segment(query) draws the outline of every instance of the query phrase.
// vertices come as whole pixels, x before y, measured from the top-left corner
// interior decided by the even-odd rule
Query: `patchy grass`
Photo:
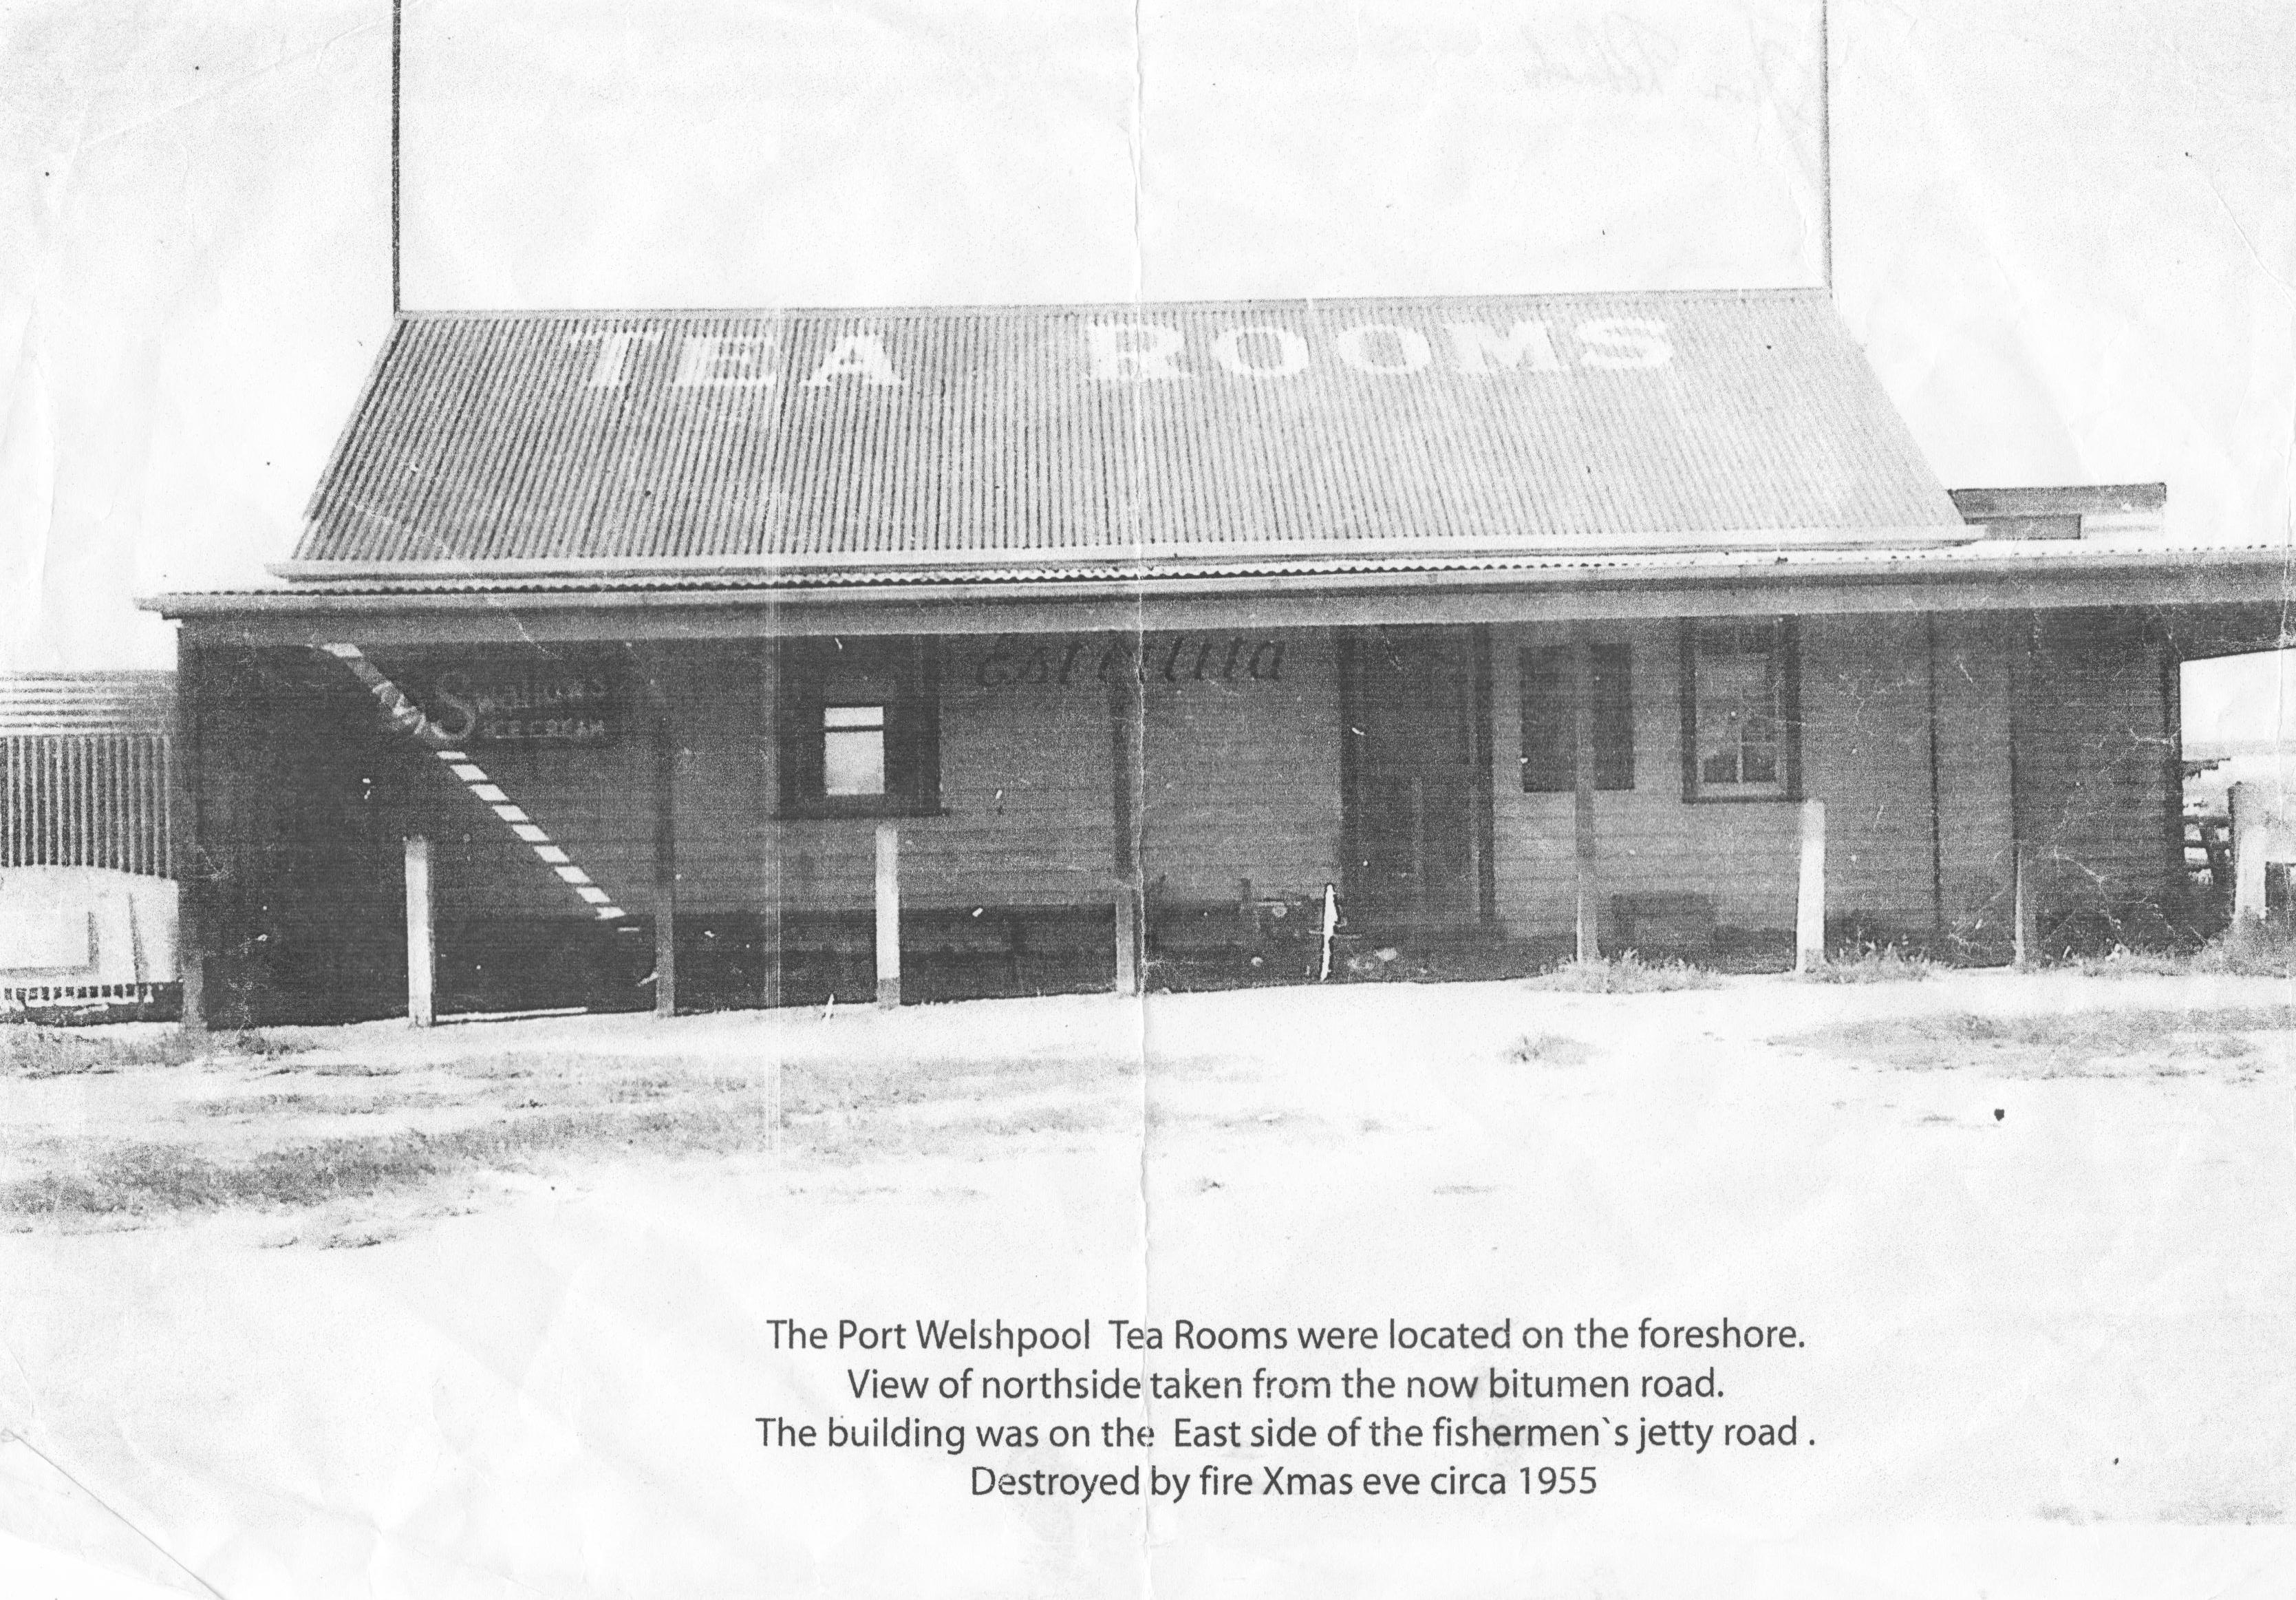
[[[1572,959],[1526,981],[1530,988],[1551,991],[1607,994],[1636,994],[1718,987],[1720,976],[1708,969],[1680,961],[1645,962],[1634,951],[1590,962]]]
[[[2138,1009],[2000,1017],[1968,1012],[1890,1018],[1849,1023],[1771,1041],[1775,1044],[1842,1052],[1899,1071],[1948,1071],[1973,1067],[2018,1076],[2114,1075],[2167,1071],[2177,1059],[2210,1063],[2243,1060],[2258,1053],[2252,1034],[2296,1030],[2296,1007],[2243,1007],[2210,1010]]]
[[[187,1102],[185,1111],[201,1116],[217,1119],[365,1115],[470,1107],[470,1101],[434,1091],[396,1091],[370,1095],[353,1093],[316,1093],[291,1090],[217,1097]]]
[[[2179,976],[2192,972],[2192,956],[2150,950],[2133,950],[2124,946],[2101,956],[2080,956],[2070,964],[2082,975],[2095,977]]]
[[[373,1102],[347,1102],[300,1092],[277,1093],[227,1096],[197,1102],[189,1108],[199,1115],[217,1118],[293,1113],[322,1113],[348,1109],[368,1111],[380,1109]]]
[[[783,1099],[791,1116],[890,1108],[958,1099],[972,1101],[992,1095],[1008,1097],[1039,1091],[1055,1091],[1139,1075],[1140,1061],[1120,1057],[1068,1059],[1053,1056],[1018,1060],[954,1056],[917,1058],[902,1062],[897,1072],[855,1062],[791,1063],[784,1072]],[[1190,1063],[1162,1062],[1158,1070],[1168,1075],[1188,1071]]]
[[[1815,969],[1801,975],[1806,981],[1841,984],[1861,984],[1927,980],[1937,973],[1937,964],[1920,953],[1906,951],[1895,944],[1878,946],[1865,944],[1849,952],[1833,956]]]
[[[1564,1066],[1584,1064],[1596,1054],[1594,1047],[1580,1040],[1570,1037],[1550,1033],[1535,1036],[1526,1035],[1516,1040],[1506,1051],[1506,1060],[1514,1063]]]
[[[1014,1137],[1072,1134],[1101,1124],[1111,1110],[1088,1090],[1137,1071],[1137,1063],[1110,1059],[930,1057],[893,1063],[846,1057],[784,1063],[777,1090],[771,1065],[728,1072],[726,1062],[537,1053],[444,1068],[448,1087],[474,1069],[457,1094],[361,1084],[361,1092],[313,1092],[346,1076],[327,1062],[272,1070],[257,1078],[265,1091],[193,1100],[143,1136],[83,1139],[44,1149],[33,1170],[0,1188],[0,1213],[35,1218],[130,1218],[230,1210],[291,1210],[406,1191],[490,1172],[532,1171],[556,1161],[635,1153],[670,1157],[729,1155],[790,1146],[831,1162],[980,1147]],[[318,1119],[403,1111],[427,1125],[361,1136],[326,1133]],[[227,1122],[239,1140],[252,1125],[273,1146],[249,1157],[201,1130]],[[69,1071],[114,1071],[123,1051],[75,1053]],[[183,1060],[157,1035],[135,1064]]]
[[[2296,978],[2296,923],[2259,921],[2251,917],[2237,923],[2195,950],[2172,952],[2118,947],[2105,955],[2082,958],[2070,964],[2084,975],[2105,977],[2209,975],[2212,976]]]
[[[0,1210],[31,1216],[115,1217],[241,1208],[270,1210],[307,1208],[401,1190],[480,1170],[525,1171],[545,1158],[585,1148],[637,1147],[666,1154],[719,1153],[766,1148],[774,1141],[769,1109],[761,1100],[691,1107],[677,1114],[560,1114],[510,1120],[442,1132],[412,1131],[370,1138],[337,1138],[288,1145],[239,1161],[217,1161],[184,1144],[147,1142],[99,1146],[82,1161],[0,1187]]]
[[[2267,923],[2248,919],[2237,923],[2192,956],[2187,970],[2196,973],[2237,976],[2296,977],[2296,926],[2286,923]]]
[[[291,1054],[302,1047],[256,1031],[202,1035],[171,1027],[117,1031],[53,1028],[19,1023],[0,1025],[0,1072],[34,1079],[115,1072],[127,1068],[180,1064],[217,1056],[263,1058]]]

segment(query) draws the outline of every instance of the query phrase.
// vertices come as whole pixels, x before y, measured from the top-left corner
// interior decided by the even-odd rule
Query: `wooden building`
[[[179,758],[187,1012],[211,1023],[388,1013],[407,1003],[408,882],[435,917],[443,1005],[765,1004],[872,991],[881,877],[897,880],[901,978],[910,997],[1141,984],[1166,972],[1303,974],[1327,885],[1360,943],[1523,955],[1587,932],[1612,948],[1751,947],[1794,927],[1803,800],[1825,801],[1826,917],[1837,933],[2002,952],[2016,931],[2158,923],[2183,878],[2177,688],[2181,659],[2277,641],[2279,551],[2169,542],[2161,487],[1948,493],[1929,469],[1823,292],[1786,291],[973,309],[408,315],[399,322],[271,588],[156,599],[181,624]]]

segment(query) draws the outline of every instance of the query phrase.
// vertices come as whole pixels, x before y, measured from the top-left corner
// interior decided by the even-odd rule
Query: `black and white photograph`
[[[1467,1596],[2267,1600],[2296,1593],[2296,10],[2257,0],[239,0],[204,5],[0,1],[0,1596],[53,1600]]]

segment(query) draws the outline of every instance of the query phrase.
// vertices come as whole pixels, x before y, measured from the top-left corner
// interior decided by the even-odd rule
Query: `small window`
[[[931,639],[824,638],[785,641],[780,652],[777,718],[782,814],[792,816],[932,815],[940,808],[938,715],[938,649]]]
[[[1521,652],[1521,787],[1527,792],[1569,792],[1576,790],[1576,740],[1570,646],[1530,647]],[[1622,643],[1599,643],[1592,645],[1594,783],[1598,790],[1626,791],[1635,788],[1631,646]]]
[[[1684,629],[1684,734],[1685,799],[1752,800],[1792,798],[1798,790],[1793,631],[1786,619],[1685,622]]]
[[[829,706],[823,708],[824,792],[825,796],[873,796],[886,793],[885,707],[882,705]]]

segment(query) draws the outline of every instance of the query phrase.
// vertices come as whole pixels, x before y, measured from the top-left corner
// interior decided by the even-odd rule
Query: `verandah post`
[[[676,921],[676,867],[675,816],[676,755],[676,731],[661,662],[657,657],[648,661],[653,835],[652,845],[652,901],[655,948],[654,1013],[661,1018],[674,1017],[677,1007]]]
[[[407,1014],[412,1026],[427,1029],[435,1022],[435,981],[436,962],[435,913],[430,841],[423,835],[406,835],[404,841],[406,956]]]
[[[2234,866],[2232,914],[2235,923],[2246,918],[2262,919],[2267,915],[2268,897],[2266,822],[2259,785],[2246,782],[2233,784],[2226,793]]]
[[[2013,843],[2013,965],[2021,971],[2031,964],[2036,939],[2036,907],[2032,891],[2030,849],[2021,839]]]
[[[759,1007],[775,1008],[783,1004],[783,917],[777,888],[775,903],[761,915],[759,923],[756,1000]]]
[[[1796,941],[1796,969],[1800,972],[1812,972],[1824,964],[1825,946],[1825,805],[1822,800],[1804,800],[1800,808],[1800,866]]]
[[[2013,964],[2018,971],[2027,969],[2036,956],[2038,939],[2038,904],[2030,841],[2028,836],[2028,806],[2025,739],[2030,723],[2024,711],[2039,619],[2038,612],[2016,619],[2019,633],[2006,650],[2008,734],[2009,816]]]
[[[779,1007],[783,1002],[783,958],[788,890],[783,849],[783,823],[770,812],[763,825],[770,859],[771,898],[760,912],[756,999],[760,1007]],[[783,680],[783,655],[776,644],[762,646],[765,677],[766,727],[781,729],[790,704]],[[776,764],[789,759],[785,744],[776,751]],[[786,784],[786,775],[776,772],[776,778]]]
[[[1590,628],[1583,621],[1572,625],[1570,647],[1575,782],[1575,873],[1577,959],[1583,963],[1600,960],[1595,812],[1592,645]]]
[[[1144,991],[1144,909],[1136,800],[1137,776],[1136,745],[1140,700],[1135,658],[1121,649],[1113,652],[1114,664],[1108,678],[1111,751],[1111,803],[1113,845],[1115,939],[1114,991],[1120,996],[1137,997]]]
[[[875,829],[874,948],[878,1005],[890,1009],[901,1004],[899,852],[899,830],[896,822],[881,821]]]

